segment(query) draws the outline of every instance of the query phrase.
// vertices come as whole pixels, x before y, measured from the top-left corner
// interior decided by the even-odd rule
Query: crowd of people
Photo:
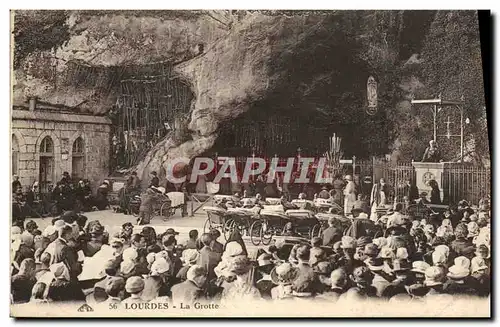
[[[19,180],[19,176],[14,175],[12,185],[12,217],[14,221],[21,221],[18,223],[23,223],[26,217],[38,218],[53,215],[58,215],[65,211],[69,211],[86,212],[94,210],[103,210],[109,207],[109,201],[108,197],[111,186],[109,180],[104,180],[93,194],[89,179],[73,179],[68,172],[63,172],[62,178],[54,186],[48,185],[46,190],[42,191],[38,181],[33,182],[27,190],[24,190]]]
[[[171,228],[160,234],[152,226],[144,226],[140,233],[134,233],[133,224],[125,223],[117,233],[106,230],[99,221],[88,221],[85,216],[69,211],[54,219],[51,225],[41,231],[33,220],[11,228],[11,299],[14,304],[22,303],[85,302],[91,305],[101,304],[105,306],[152,302],[163,303],[215,303],[226,305],[251,301],[291,301],[301,299],[309,299],[333,302],[374,298],[383,301],[416,302],[456,296],[488,297],[490,293],[490,262],[491,244],[490,204],[487,198],[474,207],[462,200],[455,209],[430,217],[416,217],[403,213],[403,203],[396,203],[392,213],[378,217],[384,234],[373,236],[352,218],[350,233],[332,217],[319,237],[305,238],[279,239],[267,246],[262,246],[250,254],[240,233],[236,228],[224,243],[218,229],[202,234],[192,229],[187,242],[178,242],[178,232]],[[369,206],[360,211],[367,217]]]

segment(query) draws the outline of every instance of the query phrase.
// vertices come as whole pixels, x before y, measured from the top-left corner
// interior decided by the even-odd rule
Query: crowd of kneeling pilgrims
[[[160,234],[152,226],[143,226],[141,233],[134,233],[133,224],[125,223],[119,231],[111,235],[99,221],[87,221],[87,217],[67,211],[41,232],[34,221],[29,221],[23,226],[12,226],[11,265],[11,301],[15,304],[31,302],[40,303],[85,302],[91,305],[146,303],[216,303],[222,306],[257,300],[296,300],[311,299],[331,302],[352,299],[375,298],[387,301],[425,301],[436,296],[445,297],[464,296],[488,298],[490,291],[490,215],[488,206],[482,206],[477,209],[462,205],[455,214],[463,216],[459,221],[450,218],[449,214],[427,221],[403,215],[398,210],[380,221],[385,221],[382,234],[371,238],[354,217],[351,228],[347,231],[332,217],[320,236],[294,244],[287,241],[287,234],[294,238],[293,225],[288,226],[284,237],[269,245],[259,247],[256,253],[249,253],[241,235],[236,229],[224,243],[218,229],[200,235],[197,230],[192,230],[186,242],[178,243],[178,234],[172,227]]]

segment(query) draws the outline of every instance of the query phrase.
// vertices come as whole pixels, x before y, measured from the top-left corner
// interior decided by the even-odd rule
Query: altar
[[[465,165],[468,166],[468,163],[454,162],[441,162],[437,163],[419,162],[412,162],[415,172],[416,179],[415,181],[419,192],[426,192],[430,195],[431,189],[428,182],[431,180],[435,180],[439,186],[441,203],[449,204],[451,200],[454,204],[457,200],[450,194],[451,184],[457,182],[455,176],[457,174],[452,174],[450,170],[462,167]]]

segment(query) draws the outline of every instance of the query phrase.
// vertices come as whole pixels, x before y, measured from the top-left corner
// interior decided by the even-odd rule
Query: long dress
[[[374,221],[378,221],[378,215],[377,217],[376,209],[381,205],[385,205],[387,202],[387,196],[386,191],[387,187],[380,184],[375,184],[373,187],[371,195],[371,200],[370,200],[372,204],[371,211],[370,219]]]
[[[355,187],[355,185],[353,181],[349,181],[346,186],[344,190],[344,212],[346,215],[350,214],[356,200]]]

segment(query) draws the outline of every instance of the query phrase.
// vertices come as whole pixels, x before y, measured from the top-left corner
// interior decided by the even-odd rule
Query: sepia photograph
[[[491,67],[491,12],[470,10],[199,10],[10,10],[10,54],[10,316],[16,318],[194,317],[357,318],[491,318],[491,165],[490,148],[491,104],[487,66]]]

